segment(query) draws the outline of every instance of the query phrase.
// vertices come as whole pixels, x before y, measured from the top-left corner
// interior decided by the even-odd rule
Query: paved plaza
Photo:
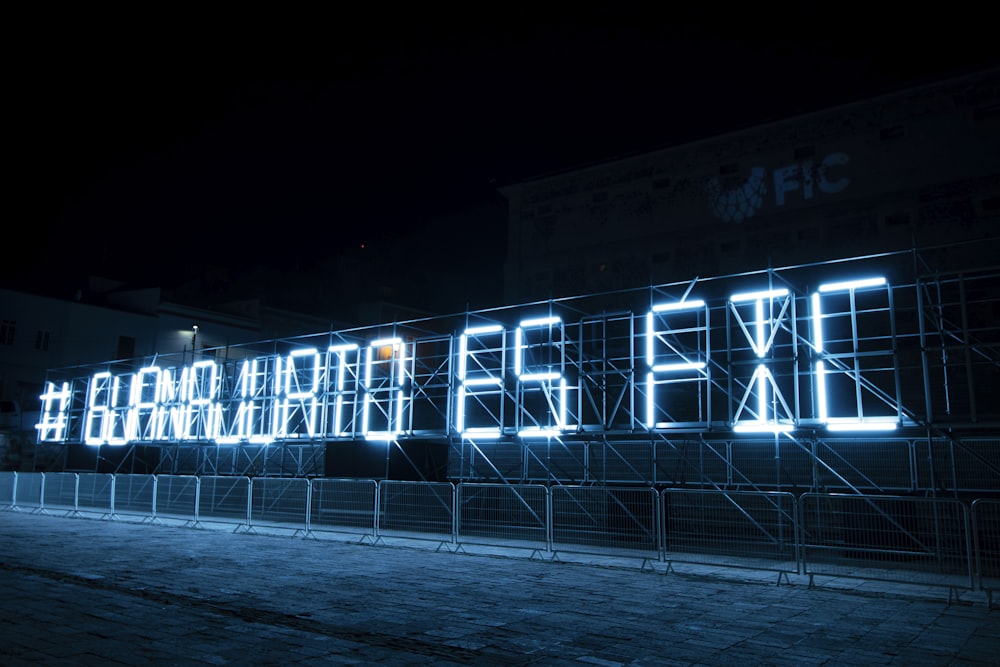
[[[777,586],[775,576],[699,568],[641,571],[638,562],[553,562],[496,554],[468,554],[402,544],[372,545],[184,527],[0,512],[0,665],[288,665],[292,664],[585,665],[991,665],[1000,663],[1000,611],[987,608],[984,597],[970,592],[949,606],[947,590],[832,581],[811,589],[803,576]]]

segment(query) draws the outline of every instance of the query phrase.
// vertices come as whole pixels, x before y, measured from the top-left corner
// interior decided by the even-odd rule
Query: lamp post
[[[197,324],[193,325],[192,344],[192,357],[196,352],[196,344],[197,336],[199,328]]]

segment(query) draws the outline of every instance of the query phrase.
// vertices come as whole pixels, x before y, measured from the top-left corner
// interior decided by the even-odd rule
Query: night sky
[[[827,4],[806,10],[760,13],[673,16],[604,14],[551,18],[498,6],[476,6],[475,13],[398,15],[387,7],[377,15],[302,14],[277,16],[87,14],[24,22],[25,48],[10,62],[8,156],[13,165],[1,280],[4,285],[58,292],[88,273],[169,286],[210,265],[240,270],[301,268],[348,248],[377,248],[405,242],[437,217],[501,200],[497,186],[633,152],[697,139],[995,65],[998,61],[990,19],[894,16],[887,20],[842,16],[847,8]],[[483,253],[484,261],[502,262],[505,231],[493,225],[441,243],[441,262],[451,253]]]

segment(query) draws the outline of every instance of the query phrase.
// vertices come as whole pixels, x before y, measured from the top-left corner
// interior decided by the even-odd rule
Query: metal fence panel
[[[971,439],[952,440],[934,439],[930,444],[931,461],[928,461],[926,442],[919,444],[921,450],[917,460],[921,486],[937,488],[952,488],[956,485],[964,492],[982,491],[991,494],[1000,488],[1000,440],[993,438]]]
[[[699,440],[665,439],[661,441],[654,441],[655,453],[655,479],[658,484],[681,484],[698,481],[705,479],[703,460],[703,449]]]
[[[688,562],[795,573],[799,571],[797,547],[797,527],[795,497],[790,493],[772,492],[668,489],[661,492],[665,559],[674,562]]]
[[[246,477],[214,476],[203,476],[201,480],[199,495],[199,519],[205,519],[230,523],[246,524],[248,520],[248,505],[250,478]]]
[[[458,542],[547,548],[547,488],[541,485],[517,485],[464,483],[457,486],[458,510],[457,538]]]
[[[393,534],[406,537],[444,539],[452,540],[454,521],[454,486],[449,483],[430,483],[391,481],[381,481],[379,485],[379,513],[377,531],[380,536]]]
[[[649,557],[658,555],[657,506],[657,492],[652,489],[554,486],[551,490],[552,550],[578,551],[592,553],[626,553],[633,556],[638,553]]]
[[[44,509],[64,509],[68,511],[74,511],[77,507],[77,473],[41,473],[44,479],[42,505]]]
[[[591,479],[604,480],[610,483],[650,483],[653,478],[653,447],[649,441],[633,442],[598,442],[590,445],[589,470]]]
[[[548,438],[540,441],[525,440],[522,445],[527,456],[526,478],[530,480],[544,480],[549,478],[554,470],[560,479],[566,479],[583,481],[585,479],[586,443],[574,441],[566,441],[556,438]]]
[[[972,519],[976,557],[976,570],[979,588],[990,592],[990,598],[994,590],[1000,589],[1000,500],[992,499],[977,499],[972,504]]]
[[[869,492],[882,493],[888,492],[903,493],[912,490],[915,473],[912,469],[910,441],[900,439],[880,439],[874,440],[857,438],[849,441],[835,440],[822,440],[817,443],[817,457],[830,467],[821,466],[818,470],[819,489],[844,490],[849,486]]]
[[[803,494],[798,501],[803,563],[807,574],[851,577],[963,588],[973,586],[969,523],[966,507],[956,500],[882,496],[868,496],[825,494]]]
[[[113,500],[112,495],[114,480],[114,475],[99,473],[79,473],[77,505],[78,510],[85,511],[98,511],[110,513],[113,508],[112,504]]]
[[[251,480],[250,525],[268,525],[303,530],[307,528],[307,506],[308,480],[301,478],[256,478]]]
[[[14,506],[14,490],[16,477],[17,473],[12,471],[4,471],[0,473],[0,510],[7,510]]]
[[[498,481],[505,479],[523,479],[526,473],[524,457],[525,453],[523,444],[489,440],[481,441],[462,441],[462,454],[465,460],[462,478],[471,480]]]
[[[156,478],[151,475],[125,474],[117,474],[115,478],[115,487],[114,506],[116,514],[122,514],[149,517],[153,517],[153,507]]]
[[[155,517],[169,517],[193,521],[197,519],[196,511],[199,498],[199,478],[193,476],[171,475],[159,475],[156,480],[155,489]]]
[[[376,492],[378,484],[373,480],[327,479],[314,479],[311,483],[312,488],[310,514],[310,529],[320,531],[360,533],[375,537]]]
[[[14,507],[18,509],[27,509],[31,510],[40,508],[42,500],[41,495],[42,477],[42,473],[16,473],[16,477]]]

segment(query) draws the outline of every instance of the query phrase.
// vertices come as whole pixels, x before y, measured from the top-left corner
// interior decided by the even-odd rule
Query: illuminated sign
[[[775,206],[782,207],[794,195],[806,200],[812,199],[816,191],[826,194],[837,194],[849,186],[850,180],[843,170],[850,160],[846,153],[836,152],[826,156],[816,165],[810,160],[779,167],[773,170],[771,182]],[[725,222],[740,222],[751,217],[763,207],[768,192],[767,171],[763,166],[751,167],[749,178],[741,184],[725,191],[718,176],[709,180],[706,187],[710,209],[715,217]]]
[[[651,303],[642,315],[629,315],[629,335],[614,342],[618,362],[612,364],[607,340],[600,349],[583,344],[583,321],[567,321],[567,311],[500,322],[480,322],[443,337],[446,343],[432,359],[424,340],[397,336],[298,347],[282,353],[232,361],[205,359],[180,367],[149,365],[126,372],[104,370],[71,380],[46,383],[37,431],[40,442],[80,442],[92,445],[180,442],[232,444],[351,439],[383,442],[430,435],[484,440],[504,438],[551,439],[610,427],[593,421],[597,402],[628,403],[632,432],[726,427],[735,433],[775,434],[804,428],[836,431],[891,430],[904,421],[893,392],[896,383],[893,345],[870,343],[887,340],[893,328],[890,287],[884,276],[825,283],[803,295],[784,287],[756,286],[721,299],[690,296]],[[606,380],[610,369],[628,379],[627,389],[612,395]]]

